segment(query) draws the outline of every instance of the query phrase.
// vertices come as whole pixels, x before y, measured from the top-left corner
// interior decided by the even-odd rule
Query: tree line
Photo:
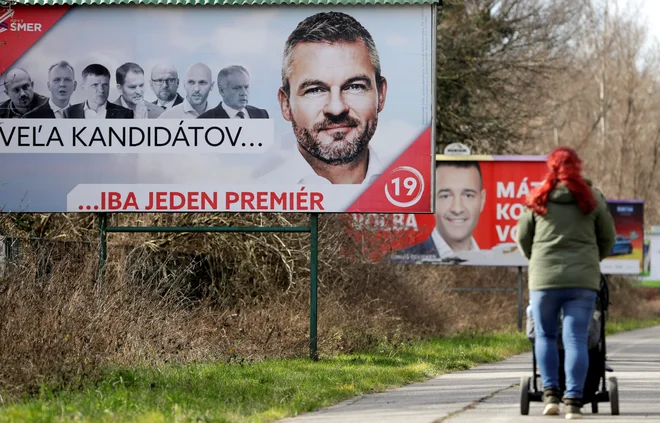
[[[437,151],[452,142],[463,142],[478,154],[545,154],[558,145],[573,146],[586,161],[586,172],[610,198],[644,198],[646,222],[657,221],[658,183],[656,176],[660,151],[660,88],[658,81],[660,50],[657,40],[650,37],[647,24],[641,20],[644,3],[631,1],[623,11],[614,0],[559,0],[551,2],[532,0],[445,0],[439,11],[437,33]]]

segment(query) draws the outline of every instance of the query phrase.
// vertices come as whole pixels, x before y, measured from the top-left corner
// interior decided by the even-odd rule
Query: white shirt
[[[453,251],[446,241],[445,241],[436,228],[433,231],[431,236],[439,255],[439,258],[443,258],[456,256],[458,253]],[[474,238],[471,238],[471,247],[470,251],[478,251],[480,250]]]
[[[160,118],[182,119],[183,118],[197,118],[201,114],[196,111],[186,98],[183,102],[163,112],[159,117]],[[202,112],[203,113],[209,110],[209,103],[207,100],[205,108]]]
[[[98,107],[97,111],[93,111],[95,110],[89,108],[88,103],[89,102],[85,101],[84,106],[84,114],[86,119],[105,119],[106,115],[106,107],[107,101],[102,105],[98,106]]]
[[[332,184],[329,180],[317,174],[302,155],[296,145],[295,151],[291,153],[290,158],[279,167],[267,174],[261,177],[256,181],[261,183],[296,184]],[[383,170],[382,165],[373,148],[369,145],[368,150],[368,166],[366,175],[361,184],[371,184],[379,177]]]
[[[171,100],[164,103],[159,99],[157,99],[157,105],[158,105],[166,109],[170,109],[177,98],[176,94],[175,97]]]
[[[58,106],[52,102],[52,99],[49,99],[48,103],[54,114],[56,118],[63,118],[62,111],[64,109],[70,106],[70,104],[65,105],[67,106],[61,107]]]
[[[236,115],[237,115],[239,111],[242,111],[244,115],[244,119],[250,119],[250,117],[246,109],[244,108],[240,110],[238,110],[233,108],[229,106],[224,102],[222,102],[221,105],[223,109],[227,112],[228,116],[232,119],[237,118]]]

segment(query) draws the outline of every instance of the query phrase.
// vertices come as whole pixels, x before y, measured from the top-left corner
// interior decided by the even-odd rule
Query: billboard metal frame
[[[98,218],[100,242],[99,247],[99,281],[104,282],[107,262],[107,238],[109,233],[226,233],[311,233],[310,247],[310,321],[309,354],[312,360],[318,361],[318,354],[317,320],[318,314],[318,213],[310,214],[310,226],[278,227],[248,227],[230,226],[226,227],[214,226],[207,227],[197,226],[108,226],[108,213],[99,213]]]

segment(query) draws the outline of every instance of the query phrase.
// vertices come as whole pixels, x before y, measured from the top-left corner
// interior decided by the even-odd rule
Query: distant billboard
[[[602,262],[601,267],[603,273],[614,274],[633,274],[638,275],[643,273],[644,268],[643,264],[644,256],[644,223],[643,214],[644,204],[642,200],[608,200],[609,209],[615,221],[616,235],[616,240],[608,258]]]
[[[435,4],[416,5],[304,7],[163,7],[159,5],[67,6],[16,6],[2,19],[7,25],[1,36],[0,72],[3,86],[0,92],[0,210],[4,212],[218,212],[337,212],[432,213]]]
[[[348,233],[358,244],[370,260],[409,264],[425,263],[488,266],[527,266],[528,262],[518,249],[516,243],[517,223],[524,209],[523,203],[527,194],[542,181],[546,173],[545,156],[453,156],[437,155],[435,214],[357,214],[346,217]],[[642,200],[608,200],[609,209],[615,221],[617,240],[608,258],[601,262],[601,270],[607,274],[638,274],[642,271],[643,205]]]

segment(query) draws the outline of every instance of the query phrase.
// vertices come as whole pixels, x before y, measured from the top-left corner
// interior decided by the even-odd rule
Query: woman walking
[[[565,389],[563,399],[566,419],[581,419],[583,391],[589,364],[587,339],[589,326],[600,285],[600,261],[606,258],[614,243],[616,234],[612,217],[609,212],[605,198],[601,192],[591,186],[591,182],[582,176],[582,163],[576,152],[572,148],[562,147],[552,151],[547,160],[548,173],[542,183],[527,197],[526,209],[518,223],[517,244],[529,262],[529,289],[536,336],[534,348],[541,375],[544,400],[543,415],[558,415],[561,396],[559,378],[559,358],[557,340],[559,313],[563,311],[562,338],[565,353]]]

